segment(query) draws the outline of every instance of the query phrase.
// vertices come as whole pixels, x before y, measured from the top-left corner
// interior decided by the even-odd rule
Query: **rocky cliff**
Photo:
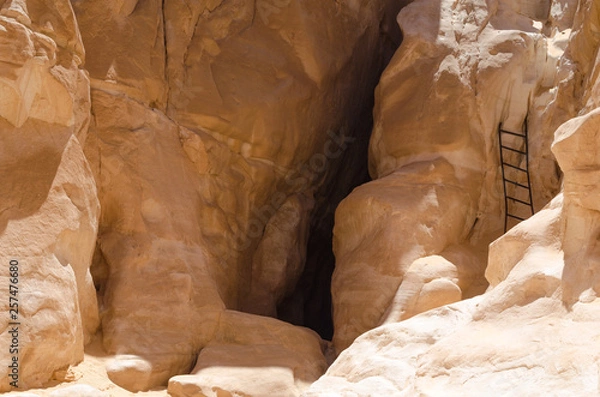
[[[340,1],[254,0],[0,0],[0,264],[0,309],[0,391],[56,396],[151,396],[500,395],[593,395],[600,392],[597,308],[599,222],[598,60],[600,11],[594,0],[346,0]],[[511,221],[505,233],[505,194],[524,201],[523,181],[504,189],[502,171],[498,128],[527,135],[527,147],[513,137],[511,158],[527,171],[535,216],[516,208],[522,223]]]

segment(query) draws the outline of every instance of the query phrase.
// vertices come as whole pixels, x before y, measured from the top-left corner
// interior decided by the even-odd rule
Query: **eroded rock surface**
[[[488,264],[485,275],[491,286],[483,295],[426,312],[399,323],[386,324],[362,335],[341,354],[325,375],[306,392],[305,396],[368,395],[372,390],[391,395],[475,395],[483,392],[495,395],[596,395],[599,391],[598,359],[600,352],[595,342],[600,336],[598,329],[598,225],[598,201],[595,193],[600,167],[598,152],[598,110],[594,94],[598,81],[597,76],[587,74],[597,66],[595,56],[598,40],[592,32],[599,26],[597,3],[584,1],[579,4],[568,46],[559,65],[558,75],[562,77],[558,85],[553,102],[549,104],[546,125],[556,122],[556,118],[579,114],[558,127],[553,135],[552,150],[564,175],[561,192],[543,209],[490,244]]]
[[[104,347],[114,358],[106,368],[111,381],[133,392],[168,384],[169,377],[190,372],[202,349],[219,339],[227,309],[277,317],[279,304],[292,293],[304,271],[311,219],[315,211],[333,212],[323,197],[340,196],[325,185],[344,167],[357,167],[364,146],[351,144],[368,139],[370,99],[383,65],[394,48],[394,32],[385,32],[397,6],[391,3],[360,1],[348,3],[251,0],[185,2],[168,0],[78,1],[9,0],[1,2],[0,91],[2,189],[0,245],[3,263],[15,258],[22,262],[23,294],[33,297],[22,308],[25,331],[31,338],[21,352],[24,386],[40,386],[56,372],[83,359],[83,347],[101,324]],[[325,370],[324,355],[317,336],[311,334],[311,354],[305,358],[308,374],[291,372],[290,394],[296,394]],[[285,341],[264,354],[264,361],[294,358]],[[354,172],[339,178],[339,191],[348,190],[357,183]],[[240,334],[249,333],[253,322],[244,320],[233,326]],[[243,355],[250,342],[239,343],[239,354]]]
[[[389,21],[407,1],[225,0],[186,2],[171,0],[0,0],[0,261],[3,269],[19,261],[19,388],[54,385],[33,395],[127,395],[140,391],[149,396],[246,395],[438,395],[492,394],[598,395],[598,257],[599,124],[597,63],[599,9],[593,0],[416,0],[397,16],[405,39],[379,82],[379,73],[401,39]],[[503,235],[503,195],[498,155],[497,126],[519,133],[527,125],[535,215]],[[333,266],[328,247],[334,208],[349,189],[366,180],[366,152],[375,101],[368,170],[373,180],[355,189],[337,208],[333,244],[337,261],[332,287],[335,332],[332,346],[312,331],[268,316],[327,331],[329,274]],[[9,373],[10,317],[0,318],[0,392],[11,390]],[[84,346],[95,338],[89,372],[72,368],[84,358]],[[0,290],[8,291],[11,277],[0,274]],[[0,309],[9,315],[9,299],[2,298]]]
[[[171,378],[168,391],[171,395],[179,397],[202,395],[215,396],[225,393],[258,396],[276,395],[281,396],[295,396],[319,378],[326,368],[328,364],[322,352],[325,347],[319,336],[313,331],[293,326],[278,320],[229,311],[225,311],[220,317],[216,337],[202,350],[190,375],[182,375]]]
[[[86,150],[95,171],[102,211],[94,270],[102,296],[103,333],[106,350],[118,356],[108,369],[111,380],[130,390],[143,390],[166,383],[171,376],[188,372],[198,353],[217,333],[217,317],[225,308],[272,316],[277,315],[277,305],[293,290],[304,269],[309,225],[317,191],[325,179],[341,166],[341,160],[355,161],[344,153],[363,131],[354,127],[374,86],[384,57],[379,26],[385,15],[383,5],[360,1],[353,5],[316,2],[262,2],[249,1],[184,3],[172,1],[131,2],[105,11],[104,2],[76,3],[76,10],[91,67],[93,121]],[[135,53],[123,56],[133,44]],[[367,51],[372,57],[357,56]]]
[[[384,73],[376,92],[375,123],[369,152],[370,172],[375,180],[356,189],[337,209],[334,242],[336,265],[332,286],[335,331],[334,340],[338,352],[349,346],[358,335],[382,323],[399,321],[437,304],[467,298],[484,291],[487,245],[503,232],[503,199],[498,148],[498,126],[513,132],[523,132],[524,124],[528,126],[534,206],[539,211],[559,189],[557,168],[550,152],[553,128],[573,115],[555,112],[556,87],[569,69],[557,69],[568,37],[574,4],[568,3],[561,12],[548,15],[549,2],[534,6],[516,1],[416,1],[401,11],[398,20],[404,35],[404,41]],[[438,254],[448,261],[437,276],[431,275],[419,281],[418,260]],[[509,185],[509,194],[524,201],[526,191]],[[522,183],[524,176],[514,169],[509,177]],[[512,212],[527,217],[526,208],[513,208]],[[521,142],[512,142],[517,149]]]
[[[0,320],[0,365],[0,391],[11,390],[12,356],[19,359],[19,387],[26,388],[48,381],[55,370],[77,363],[83,359],[84,345],[96,331],[99,321],[95,292],[89,269],[95,244],[100,209],[93,176],[82,149],[86,137],[90,105],[88,76],[81,68],[84,58],[83,46],[69,1],[11,1],[1,2],[0,15],[0,260],[2,266],[0,284],[3,294],[0,309],[3,314]],[[9,264],[18,262],[18,279],[9,276]],[[9,304],[18,303],[18,313],[9,311]],[[11,295],[8,284],[13,284]]]

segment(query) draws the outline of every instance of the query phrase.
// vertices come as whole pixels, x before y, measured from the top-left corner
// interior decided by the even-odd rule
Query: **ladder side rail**
[[[529,170],[529,158],[528,154],[529,150],[528,138],[528,134],[527,119],[525,119],[524,126],[524,130],[526,138],[525,139],[525,152],[526,152],[525,156],[527,172],[527,183],[529,186],[528,193],[529,191],[529,198],[531,214],[532,216],[534,213],[533,199],[532,195],[531,182]]]
[[[502,174],[504,196],[505,210],[504,231],[506,234],[508,222],[508,216],[509,210],[508,205],[507,192],[505,180],[506,180],[504,166],[504,158],[502,148],[503,144],[502,139],[502,134],[501,123],[498,127],[499,131],[498,135],[499,137],[500,151],[500,162]]]

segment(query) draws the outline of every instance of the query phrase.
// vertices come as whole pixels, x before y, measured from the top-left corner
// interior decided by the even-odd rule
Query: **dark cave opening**
[[[341,201],[355,188],[371,180],[368,170],[368,150],[371,132],[373,128],[373,111],[375,100],[375,89],[384,70],[402,41],[402,34],[396,22],[396,17],[402,7],[411,1],[402,1],[395,4],[389,4],[380,26],[379,54],[369,54],[379,57],[380,62],[374,73],[369,77],[371,86],[368,94],[363,96],[363,101],[350,102],[355,106],[347,112],[354,117],[348,134],[356,139],[348,148],[341,157],[332,163],[321,187],[315,195],[316,206],[312,215],[304,270],[295,288],[277,307],[277,315],[280,320],[314,329],[324,340],[331,340],[334,332],[332,306],[331,283],[335,265],[335,257],[333,251],[333,232],[335,211]],[[358,63],[366,54],[355,54]]]
[[[310,328],[317,332],[323,339],[331,340],[333,333],[331,282],[335,266],[335,259],[332,246],[334,217],[337,206],[350,192],[353,188],[370,180],[365,163],[352,178],[355,184],[349,190],[345,180],[338,179],[321,191],[317,201],[325,204],[317,207],[312,218],[308,243],[305,268],[292,294],[285,298],[278,306],[277,310],[279,318],[285,321]],[[361,144],[361,148],[366,148],[365,144]],[[366,160],[366,152],[362,158]]]

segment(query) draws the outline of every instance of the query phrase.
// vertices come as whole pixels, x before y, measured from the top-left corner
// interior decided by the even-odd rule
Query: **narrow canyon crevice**
[[[335,265],[335,257],[332,249],[334,217],[337,206],[354,188],[370,181],[368,166],[368,149],[373,123],[374,92],[382,74],[402,40],[402,33],[396,21],[396,15],[409,1],[389,3],[380,25],[379,45],[375,53],[355,53],[352,58],[352,62],[364,62],[369,58],[378,60],[356,86],[355,100],[351,101],[345,112],[349,117],[347,124],[349,130],[342,132],[349,137],[342,155],[337,158],[330,158],[323,180],[315,195],[315,207],[312,213],[304,269],[293,291],[289,291],[277,307],[277,317],[292,324],[305,326],[317,331],[322,338],[331,340],[333,333],[332,302],[331,295],[331,280]]]

